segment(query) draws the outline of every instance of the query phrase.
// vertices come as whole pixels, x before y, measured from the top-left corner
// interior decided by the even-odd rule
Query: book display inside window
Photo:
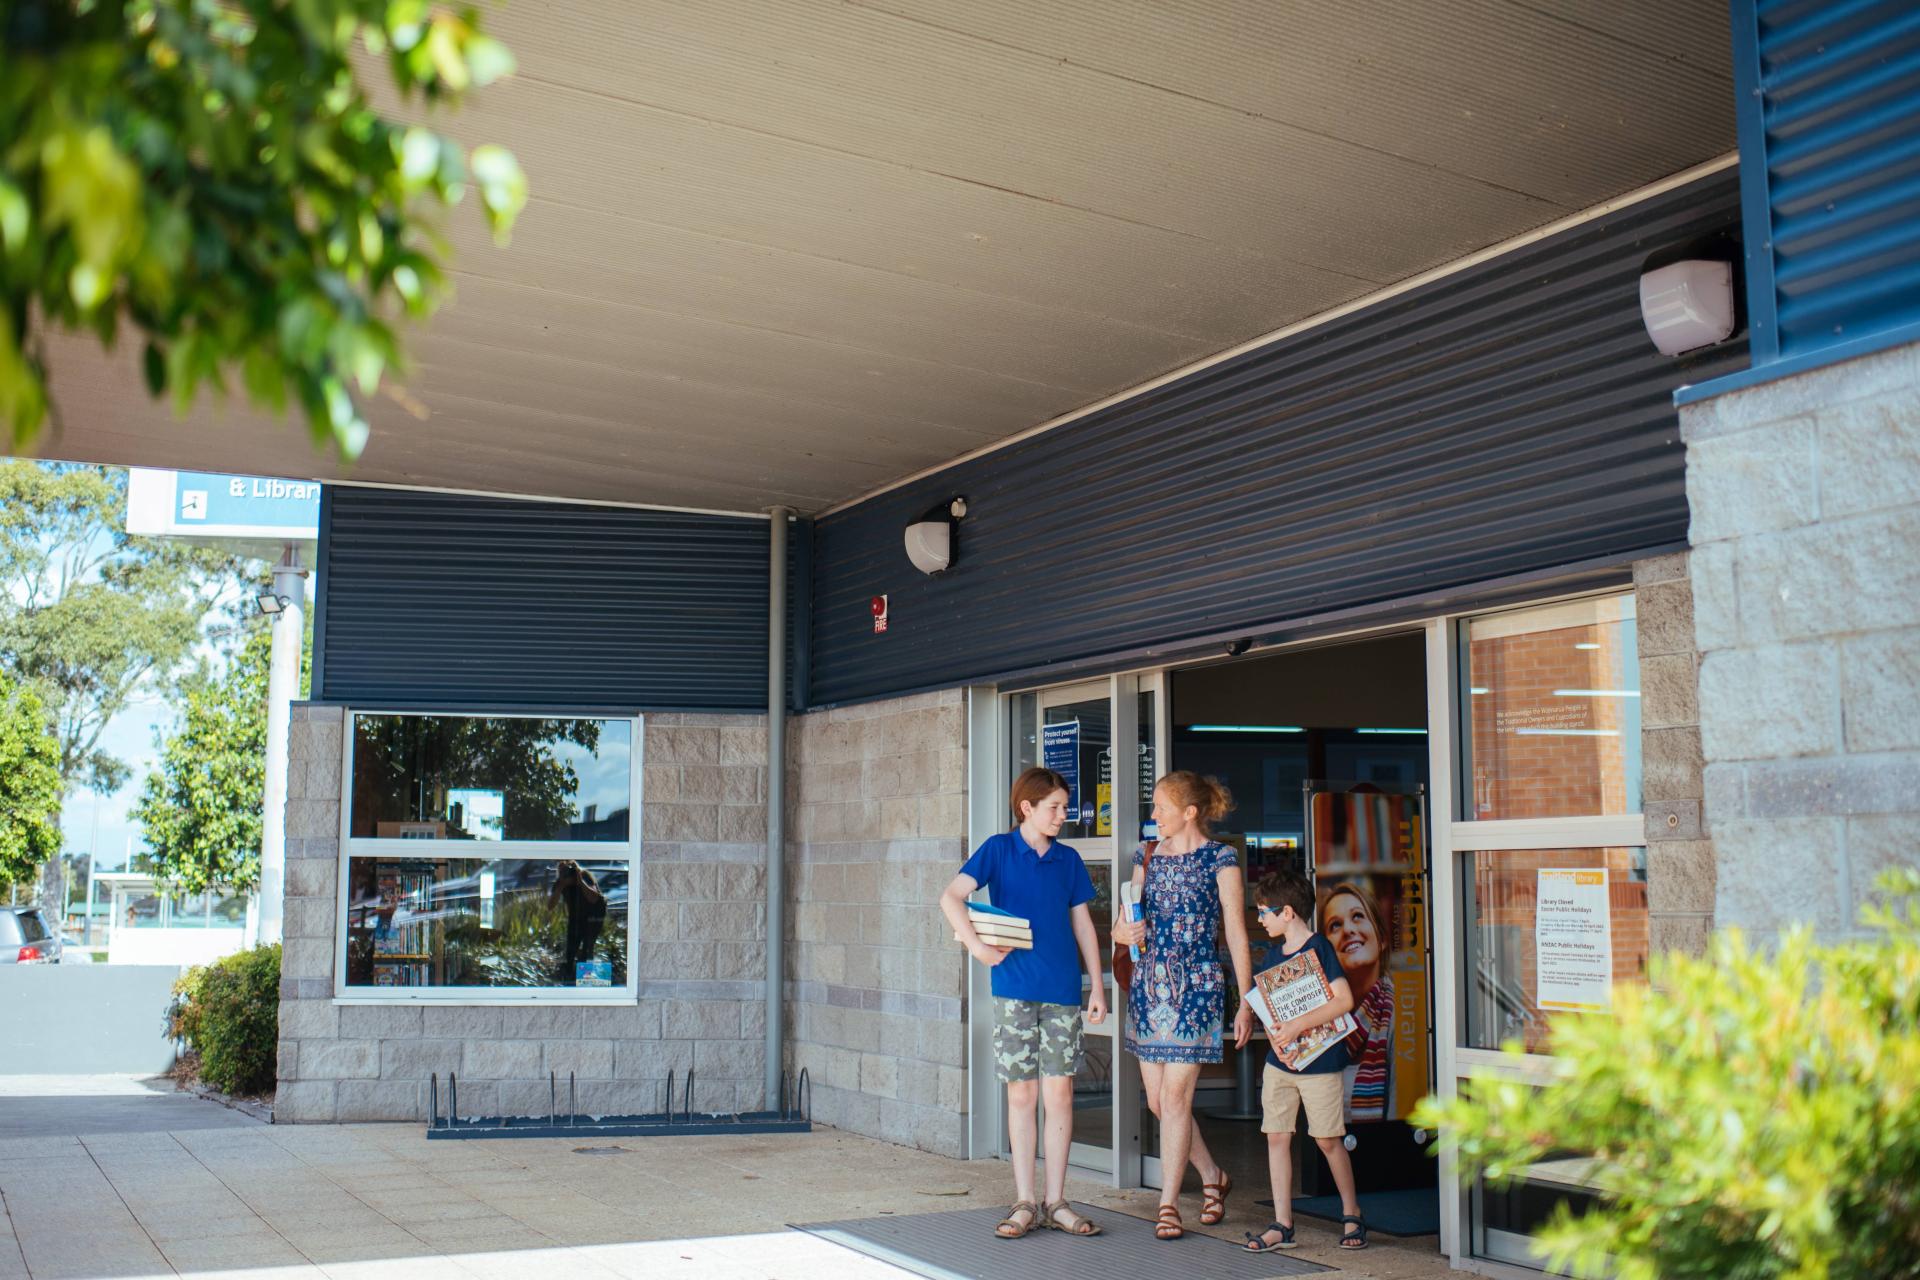
[[[357,900],[350,921],[350,969],[355,956],[365,957],[365,974],[350,974],[349,982],[380,987],[414,987],[443,985],[446,979],[444,950],[435,927],[434,886],[447,878],[446,860],[407,859],[383,860],[373,863],[372,894]]]

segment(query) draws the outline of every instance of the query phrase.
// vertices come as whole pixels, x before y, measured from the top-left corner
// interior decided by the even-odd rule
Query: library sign
[[[312,543],[317,541],[321,487],[317,482],[217,473],[130,468],[129,473],[127,532],[135,535],[253,544],[264,550],[288,543]]]

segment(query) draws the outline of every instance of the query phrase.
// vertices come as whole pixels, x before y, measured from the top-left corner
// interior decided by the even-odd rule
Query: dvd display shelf
[[[365,947],[370,985],[381,987],[444,986],[445,957],[434,927],[432,897],[435,885],[446,881],[446,859],[380,859],[374,864],[371,904],[356,908],[356,920],[351,930],[353,940]]]

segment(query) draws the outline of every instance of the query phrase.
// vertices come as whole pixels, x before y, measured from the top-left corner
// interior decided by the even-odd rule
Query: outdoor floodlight
[[[955,551],[954,534],[958,523],[966,515],[967,507],[964,497],[956,497],[948,503],[934,507],[905,529],[906,553],[914,567],[930,576],[940,574],[951,565]]]
[[[263,592],[256,596],[257,607],[261,613],[269,616],[281,614],[291,603],[291,596],[269,592]]]
[[[1732,262],[1704,259],[1687,259],[1646,271],[1640,278],[1640,302],[1644,324],[1657,349],[1664,354],[1675,355],[1723,341],[1731,336],[1737,326]]]

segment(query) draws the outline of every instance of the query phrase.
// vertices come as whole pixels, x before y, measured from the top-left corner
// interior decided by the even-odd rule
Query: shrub
[[[281,949],[277,943],[242,951],[207,965],[192,968],[175,983],[169,1011],[169,1033],[199,1055],[201,1078],[219,1090],[234,1094],[258,1094],[272,1090],[276,1077]]]
[[[1733,930],[1717,936],[1705,958],[1673,956],[1655,962],[1650,986],[1616,989],[1613,1014],[1555,1023],[1553,1052],[1567,1075],[1544,1089],[1478,1075],[1468,1097],[1424,1101],[1413,1123],[1437,1127],[1465,1176],[1509,1183],[1534,1160],[1569,1151],[1593,1155],[1598,1204],[1578,1215],[1563,1205],[1539,1238],[1548,1265],[1580,1276],[1616,1275],[1626,1280],[1720,1277],[1837,1280],[1920,1276],[1920,869],[1889,872],[1879,883],[1884,900],[1862,912],[1869,936],[1823,947],[1803,928],[1787,932],[1773,950],[1754,950]]]

